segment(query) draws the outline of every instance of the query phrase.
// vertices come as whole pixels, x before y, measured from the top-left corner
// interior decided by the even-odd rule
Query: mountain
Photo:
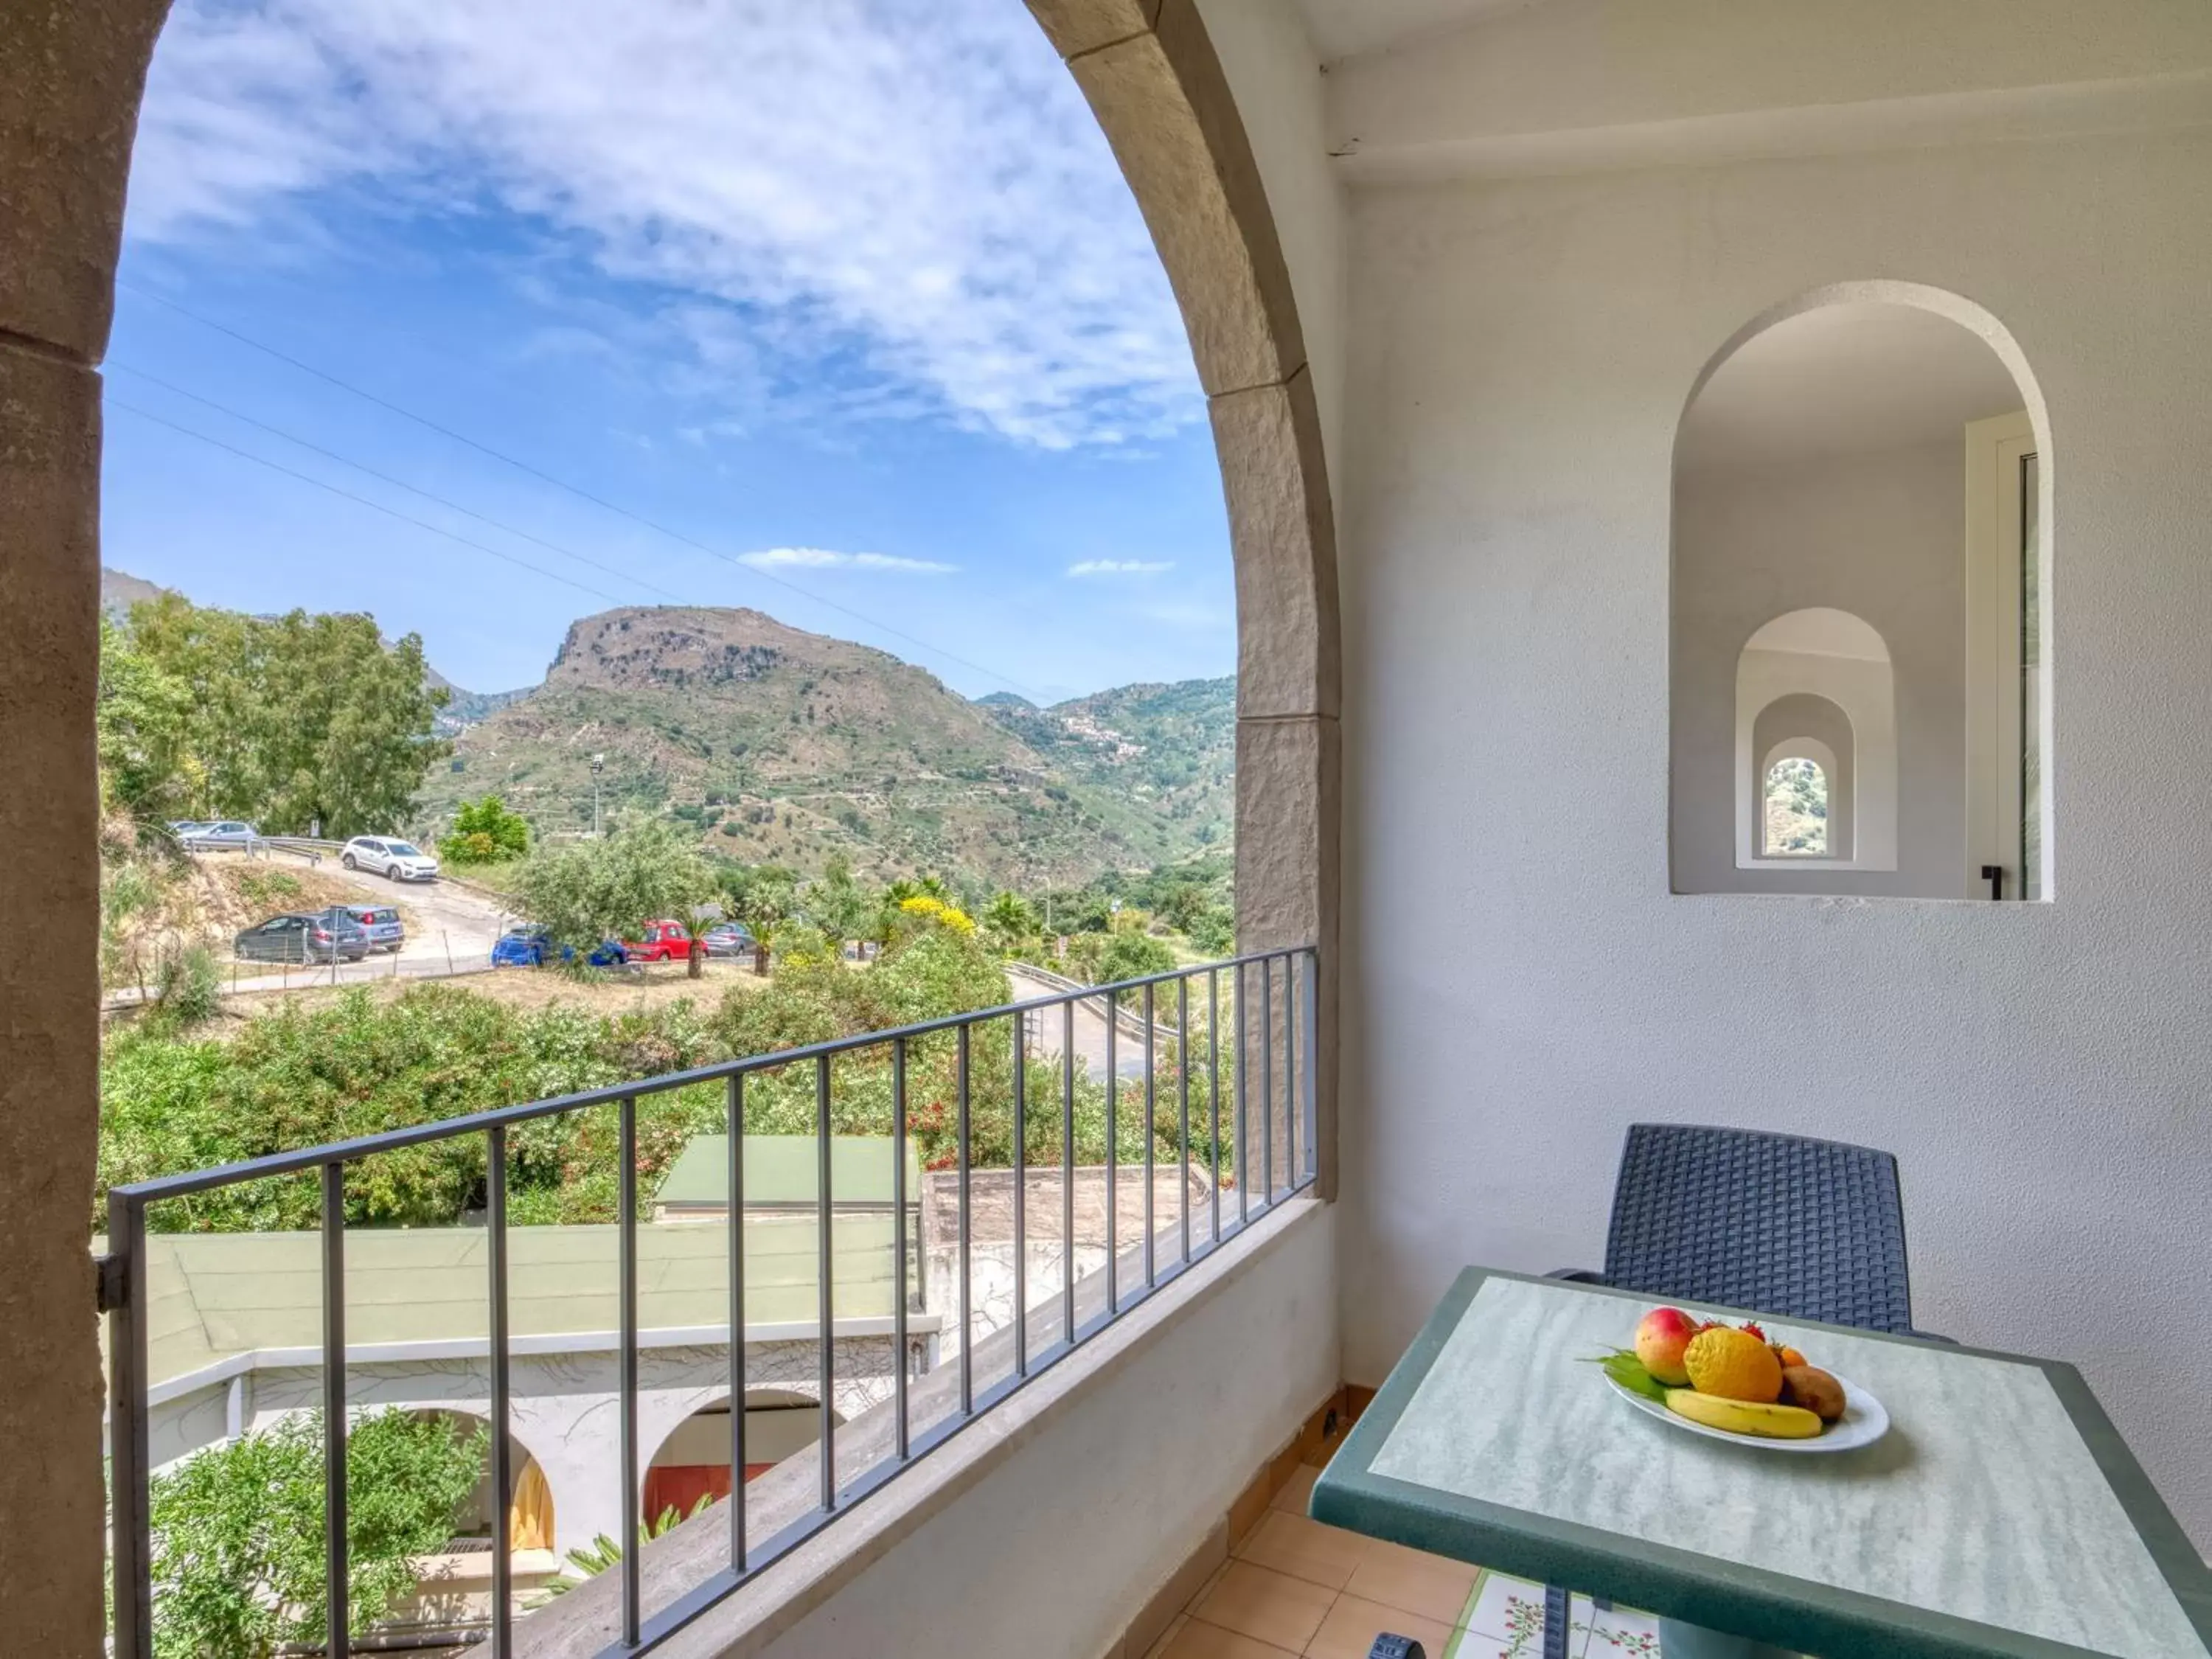
[[[496,792],[545,831],[587,828],[592,818],[594,755],[603,807],[665,811],[697,825],[708,848],[746,861],[780,861],[811,872],[838,853],[870,877],[935,872],[981,885],[1085,880],[1109,868],[1147,867],[1226,840],[1223,760],[1233,749],[1230,682],[1126,689],[1043,710],[1004,700],[970,702],[923,671],[879,650],[790,628],[755,610],[639,606],[601,613],[573,624],[542,686],[489,711],[456,734],[454,757],[425,780],[423,811],[434,827],[460,799]]]
[[[1236,680],[1229,678],[1115,688],[1041,708],[1006,693],[981,700],[996,720],[1062,774],[1146,806],[1194,846],[1227,845],[1233,825]]]
[[[476,724],[500,708],[530,694],[531,688],[493,693],[471,692],[456,685],[434,669],[426,666],[425,683],[433,690],[445,690],[449,696],[446,706],[434,718],[434,727],[439,736],[450,738]]]
[[[171,591],[131,574],[102,565],[100,568],[100,605],[102,611],[114,617],[123,617],[135,604],[156,599]]]

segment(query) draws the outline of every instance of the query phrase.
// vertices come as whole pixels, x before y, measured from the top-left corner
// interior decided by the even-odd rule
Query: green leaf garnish
[[[1667,1395],[1666,1387],[1653,1376],[1632,1350],[1618,1349],[1600,1356],[1591,1357],[1586,1363],[1598,1364],[1613,1382],[1633,1393],[1663,1404]]]

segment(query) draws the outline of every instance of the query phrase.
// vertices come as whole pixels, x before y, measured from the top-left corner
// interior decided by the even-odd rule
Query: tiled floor
[[[1386,1632],[1419,1639],[1431,1659],[1540,1659],[1543,1632],[1543,1592],[1537,1585],[1319,1524],[1304,1513],[1317,1468],[1302,1466],[1275,1497],[1264,1520],[1232,1544],[1230,1560],[1210,1579],[1146,1659],[1285,1659],[1285,1656],[1312,1656],[1318,1659],[1365,1659],[1376,1636]],[[1658,1659],[1656,1623],[1645,1616],[1612,1609],[1599,1614],[1581,1597],[1574,1604],[1569,1659]]]

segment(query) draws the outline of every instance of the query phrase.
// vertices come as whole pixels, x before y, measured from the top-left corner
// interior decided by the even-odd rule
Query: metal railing
[[[1000,1402],[1313,1182],[1316,1172],[1316,952],[1308,945],[1237,958],[474,1114],[233,1164],[115,1187],[108,1192],[110,1255],[100,1261],[100,1307],[107,1318],[115,1659],[152,1659],[156,1618],[150,1468],[149,1210],[157,1204],[275,1177],[319,1175],[320,1183],[322,1435],[325,1461],[325,1653],[354,1650],[348,1595],[346,1175],[349,1165],[385,1152],[477,1135],[485,1140],[491,1498],[496,1540],[488,1641],[494,1659],[515,1654],[512,1545],[506,1522],[513,1505],[508,1131],[555,1115],[611,1106],[618,1111],[617,1252],[619,1450],[623,1518],[619,1634],[600,1659],[626,1659],[648,1651]],[[728,1325],[732,1487],[728,1499],[728,1565],[655,1610],[641,1605],[638,1239],[638,1102],[707,1083],[722,1085],[729,1158]],[[910,1063],[928,1040],[951,1033],[955,1050],[960,1334],[957,1401],[923,1425],[910,1421],[906,1227],[891,1230],[899,1259],[893,1303],[893,1422],[884,1456],[840,1480],[832,1241],[833,1060],[879,1048],[890,1057],[894,1215],[906,1215]],[[748,1079],[810,1066],[817,1144],[820,1468],[818,1503],[760,1541],[749,1537],[745,1486],[746,1310],[743,1165]],[[973,1310],[971,1065],[977,1028],[1002,1023],[1012,1049],[1012,1344],[1006,1374],[978,1389]],[[1059,1008],[1060,1282],[1054,1295],[1032,1302],[1028,1273],[1029,1176],[1027,1132],[1035,1013]],[[1103,1030],[1105,1294],[1088,1284],[1079,1306],[1076,1264],[1077,1018],[1082,1004]],[[1127,1250],[1119,1235],[1119,1112],[1139,1085],[1145,1115],[1143,1237]],[[1163,1111],[1172,1106],[1181,1178],[1177,1214],[1163,1230],[1153,1203]],[[1121,1009],[1134,1009],[1144,1030],[1141,1082],[1121,1076],[1116,1053]],[[1172,1101],[1164,1105],[1158,1082],[1163,1045],[1176,1047]],[[1208,1196],[1200,1237],[1190,1193],[1200,1171]],[[1173,1040],[1160,1017],[1169,997],[1176,1012]],[[1203,1130],[1204,1156],[1193,1160],[1194,1121]],[[1033,1318],[1051,1340],[1032,1351]]]

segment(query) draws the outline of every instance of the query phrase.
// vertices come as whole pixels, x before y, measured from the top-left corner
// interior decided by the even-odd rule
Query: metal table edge
[[[2094,1650],[1540,1516],[1375,1474],[1371,1466],[1485,1282],[1495,1279],[1547,1285],[1648,1305],[1659,1299],[1644,1293],[1472,1266],[1462,1271],[1316,1480],[1308,1504],[1311,1519],[1492,1570],[1570,1589],[1672,1618],[1837,1659],[2081,1659]],[[2212,1656],[2212,1568],[2208,1568],[2074,1365],[2031,1356],[1946,1344],[1945,1352],[2036,1367],[2045,1374],[2204,1646]],[[1923,1340],[1789,1316],[1788,1324],[1858,1338],[1923,1346]],[[1680,1305],[1758,1318],[1759,1314],[1687,1301]]]

